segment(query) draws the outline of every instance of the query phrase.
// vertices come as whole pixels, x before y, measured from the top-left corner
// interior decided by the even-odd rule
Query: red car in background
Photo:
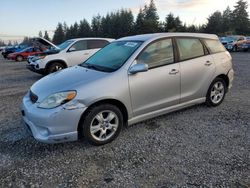
[[[245,51],[249,51],[250,49],[250,36],[248,36],[247,38],[246,36],[246,40],[242,45],[242,49]]]
[[[17,61],[24,61],[22,60],[27,59],[28,56],[34,55],[42,53],[42,51],[38,48],[32,47],[28,47],[28,48],[21,50],[22,51],[12,53],[7,56],[7,59],[9,59]]]

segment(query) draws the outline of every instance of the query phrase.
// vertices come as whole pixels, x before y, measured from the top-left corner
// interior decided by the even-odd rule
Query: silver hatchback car
[[[111,43],[81,64],[49,75],[36,82],[23,99],[22,112],[23,118],[35,138],[40,141],[48,143],[55,143],[67,141],[73,141],[83,137],[93,144],[100,145],[110,142],[116,138],[125,124],[129,125],[176,110],[200,103],[205,103],[210,106],[216,106],[222,103],[226,93],[232,85],[234,72],[232,68],[232,58],[221,43],[216,35],[191,33],[158,33],[133,36],[122,38]]]

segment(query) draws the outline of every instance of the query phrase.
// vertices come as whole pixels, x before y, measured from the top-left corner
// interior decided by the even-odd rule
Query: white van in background
[[[75,39],[71,39],[66,41],[55,48],[48,51],[42,54],[28,58],[28,63],[27,68],[32,71],[35,72],[42,74],[49,74],[65,68],[73,66],[82,63],[99,50],[114,40],[115,39],[105,38],[79,38]]]

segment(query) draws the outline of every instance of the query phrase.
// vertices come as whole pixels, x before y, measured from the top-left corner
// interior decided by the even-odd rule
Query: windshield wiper
[[[82,64],[80,64],[80,66],[90,69],[92,69],[103,72],[111,72],[115,71],[111,68],[106,67],[92,64],[84,63]]]
[[[101,70],[98,66],[90,64],[85,63],[80,66],[90,69],[92,69],[96,70],[101,71]]]

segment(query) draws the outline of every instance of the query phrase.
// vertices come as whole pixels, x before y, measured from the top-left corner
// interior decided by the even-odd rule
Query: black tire
[[[238,52],[238,48],[237,45],[234,45],[232,51],[234,52]]]
[[[207,106],[214,107],[220,105],[223,101],[225,97],[227,90],[227,88],[225,80],[221,78],[217,77],[218,78],[215,78],[209,87],[206,97],[206,104]],[[216,83],[221,83],[221,85],[223,88],[223,96],[221,92],[220,94],[222,95],[219,100],[220,101],[216,102],[214,101],[212,96],[212,92],[220,92],[218,91],[214,91],[214,87]]]
[[[46,73],[48,74],[56,72],[65,68],[65,67],[62,63],[58,62],[53,62],[55,63],[51,63],[48,67]]]
[[[91,107],[86,114],[83,119],[83,120],[80,124],[79,135],[82,135],[90,144],[95,145],[103,145],[113,141],[119,134],[122,128],[124,123],[123,120],[123,115],[118,107],[115,106],[110,104],[102,104],[100,105]],[[114,131],[111,137],[107,139],[106,138],[106,134],[105,132],[105,137],[102,139],[106,139],[107,140],[98,140],[98,138],[100,138],[102,132],[104,128],[100,128],[99,131],[96,132],[94,136],[92,135],[90,130],[91,126],[96,119],[96,116],[101,113],[108,113],[110,112],[115,113],[116,116],[115,117],[118,123],[118,127],[114,130],[107,129],[105,128],[106,132],[107,131],[109,130],[111,134],[113,130]],[[105,125],[101,125],[99,126],[104,126],[105,127]],[[108,119],[107,116],[106,119]],[[98,135],[99,133],[99,137]]]
[[[16,61],[20,62],[24,60],[23,56],[19,55],[16,57]]]

